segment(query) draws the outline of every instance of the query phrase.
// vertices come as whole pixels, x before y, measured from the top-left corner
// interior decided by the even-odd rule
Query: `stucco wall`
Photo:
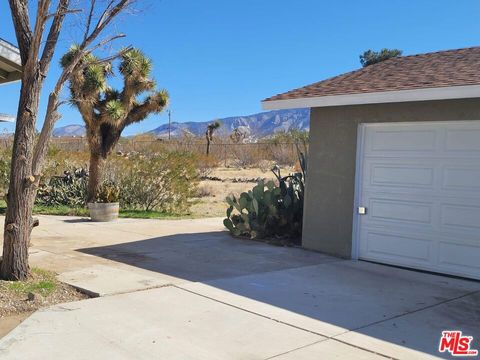
[[[357,131],[359,123],[378,122],[446,121],[457,120],[480,120],[480,99],[461,99],[459,100],[414,102],[390,104],[360,105],[336,107],[313,108],[311,112],[310,133],[310,145],[303,236],[303,247],[346,258],[351,257],[352,241],[352,228],[354,212],[354,199],[357,135]]]

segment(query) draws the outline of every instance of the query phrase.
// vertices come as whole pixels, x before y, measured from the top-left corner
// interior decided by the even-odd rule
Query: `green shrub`
[[[123,209],[154,210],[168,212],[185,212],[188,208],[190,199],[195,196],[197,190],[198,176],[195,164],[195,158],[192,154],[185,152],[169,152],[147,156],[137,155],[126,160],[120,160],[113,164],[114,169],[111,173],[121,189],[120,204]]]
[[[65,170],[63,175],[59,176],[52,176],[47,182],[40,185],[37,194],[36,203],[40,205],[51,206],[65,205],[73,207],[81,207],[85,205],[88,181],[88,176],[87,171],[83,168],[73,168],[70,170]]]

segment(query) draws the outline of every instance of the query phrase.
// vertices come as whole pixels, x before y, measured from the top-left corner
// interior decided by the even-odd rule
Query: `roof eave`
[[[20,54],[18,48],[7,42],[1,39],[0,40],[0,84],[12,82],[17,81],[21,79],[22,69]]]
[[[0,122],[15,122],[15,117],[7,114],[4,114],[0,113]]]
[[[468,85],[464,86],[455,86],[389,91],[338,95],[315,97],[308,97],[277,100],[266,100],[262,101],[262,108],[265,110],[271,110],[301,108],[307,108],[354,105],[368,104],[391,103],[418,101],[441,100],[468,98],[480,98],[480,85]]]

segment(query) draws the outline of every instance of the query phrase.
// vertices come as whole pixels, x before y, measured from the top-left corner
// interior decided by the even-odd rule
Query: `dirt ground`
[[[227,206],[225,202],[225,198],[232,193],[237,195],[241,193],[252,189],[256,184],[256,179],[260,179],[275,180],[275,176],[270,170],[257,168],[251,168],[245,169],[220,167],[214,170],[207,176],[211,179],[199,182],[199,197],[195,199],[196,203],[191,208],[191,214],[196,217],[220,217],[225,216]],[[282,175],[286,175],[295,170],[292,168],[282,169]],[[214,178],[219,178],[215,180],[209,180]]]
[[[0,338],[1,338],[7,334],[16,327],[32,313],[30,312],[27,312],[19,314],[3,317],[0,317]]]

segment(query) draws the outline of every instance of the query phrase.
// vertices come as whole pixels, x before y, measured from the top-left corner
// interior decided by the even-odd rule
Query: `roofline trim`
[[[23,71],[22,70],[21,58],[20,53],[18,48],[11,44],[0,38],[0,60],[4,62],[15,69],[19,72]]]
[[[300,98],[279,100],[265,100],[261,102],[263,110],[276,110],[283,109],[304,108],[323,107],[366,104],[393,103],[415,101],[442,100],[480,97],[480,85],[468,85],[464,86],[455,86],[415,89],[364,93]]]
[[[15,116],[7,115],[9,114],[4,114],[0,113],[0,122],[15,122],[16,119]]]

